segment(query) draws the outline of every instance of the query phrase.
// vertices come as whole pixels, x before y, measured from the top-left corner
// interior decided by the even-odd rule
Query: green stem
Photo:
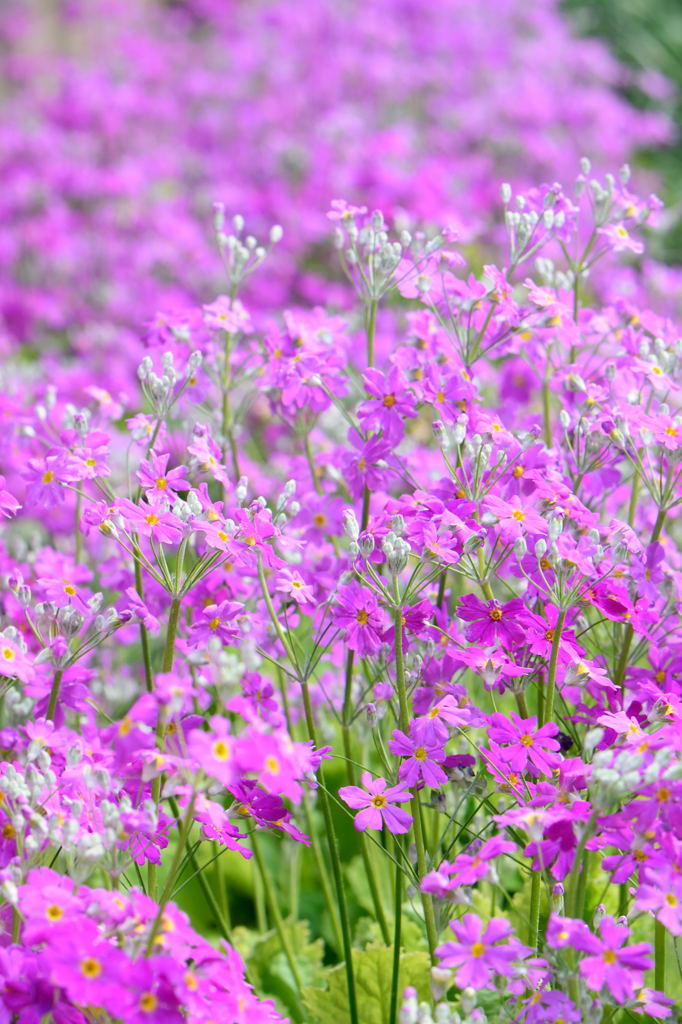
[[[614,683],[623,691],[626,671],[628,666],[628,659],[634,635],[634,629],[631,623],[628,623],[625,629],[623,640],[623,644],[614,679]],[[652,544],[659,540],[660,536],[667,512],[667,509],[659,509],[659,510],[649,543]]]
[[[223,438],[227,441],[230,450],[235,481],[241,477],[237,448],[234,436],[230,396],[231,378],[230,353],[232,337],[230,332],[225,332],[224,363],[221,383],[222,389],[221,430]],[[222,458],[225,463],[227,449],[223,441]]]
[[[378,305],[377,300],[371,300],[366,311],[366,320],[367,358],[367,363],[369,367],[374,367],[376,321]]]
[[[654,986],[657,991],[665,992],[666,970],[666,929],[657,919],[654,923]]]
[[[582,908],[578,906],[579,896],[579,876],[581,871],[586,871],[586,866],[583,862],[583,856],[586,845],[593,833],[594,826],[599,812],[594,810],[586,824],[580,839],[576,847],[572,866],[567,885],[566,902],[566,916],[574,918],[582,916]]]
[[[82,506],[82,494],[80,489],[83,483],[80,480],[76,485],[75,526],[75,560],[76,564],[80,564],[82,559],[82,533],[80,529],[80,525]]]
[[[175,596],[171,602],[161,669],[164,673],[171,671],[173,666],[176,634],[181,602],[181,598]],[[154,899],[156,884],[156,865],[150,861],[147,866],[147,882],[148,894]],[[152,781],[152,798],[157,809],[161,801],[161,775],[156,775]],[[156,730],[156,738],[157,748],[161,745],[164,733],[164,723],[160,708],[159,707]]]
[[[362,832],[360,838],[360,846],[363,863],[370,890],[375,912],[375,917],[379,925],[384,943],[390,946],[390,929],[384,911],[379,885],[377,880],[374,862],[372,858],[369,838]],[[348,780],[350,785],[356,785],[357,781],[355,777],[351,732],[350,727],[344,723],[342,727],[342,735]]]
[[[394,612],[395,662],[396,687],[399,705],[399,727],[405,733],[409,727],[409,715],[404,666],[403,641],[402,637],[403,621],[402,607],[400,603],[397,577],[394,581],[396,605]],[[418,795],[413,795],[411,799],[419,880],[423,879],[427,872],[427,862],[421,806]],[[432,897],[430,893],[420,892],[431,959],[435,964],[434,952],[437,942],[437,931]]]
[[[302,980],[297,965],[295,956],[288,937],[280,910],[271,875],[260,848],[256,830],[250,834],[251,843],[254,855],[264,888],[266,901],[283,951],[300,994],[302,987]]]
[[[53,679],[46,716],[47,720],[53,721],[57,703],[61,683],[63,675],[63,669],[57,669]]]
[[[532,872],[531,883],[531,892],[529,930],[529,939],[528,944],[533,951],[537,950],[538,944],[540,909],[540,897],[541,893],[542,873],[540,869]]]
[[[193,820],[194,809],[197,793],[193,792],[187,807],[186,813],[182,820],[171,866],[168,872],[158,907],[158,910],[151,929],[146,949],[147,957],[151,954],[161,923],[164,911],[174,887],[179,868],[185,852],[186,842]]]
[[[551,393],[549,385],[549,378],[545,376],[542,389],[543,419],[543,437],[545,445],[549,450],[553,445],[552,434],[551,411]]]
[[[357,1005],[350,926],[337,840],[326,788],[323,769],[321,765],[318,771],[321,784],[318,791],[325,827],[329,849],[332,873],[336,890],[343,943],[344,964],[346,976],[349,1004],[349,1012],[351,1024],[360,1024]],[[301,682],[306,722],[309,736],[315,747],[319,747],[307,680]]]
[[[548,722],[552,722],[556,684],[556,679],[558,659],[562,632],[566,614],[565,610],[561,609],[558,614],[556,623],[553,632],[553,637],[548,674],[546,701],[543,710],[543,719],[539,723],[541,726]]]
[[[174,597],[171,603],[165,643],[162,662],[162,672],[166,673],[172,671],[174,659],[175,643],[179,616],[181,605],[181,598]]]
[[[389,1024],[397,1024],[399,975],[400,969],[401,939],[402,907],[403,877],[400,857],[396,856],[395,889],[395,909],[391,990],[389,1018]],[[396,844],[400,841],[397,837]]]
[[[145,677],[145,685],[148,693],[153,692],[153,677],[148,633],[142,621],[139,626],[140,632],[140,637]],[[141,600],[144,600],[144,595],[142,573],[141,565],[138,558],[134,558],[135,589]]]

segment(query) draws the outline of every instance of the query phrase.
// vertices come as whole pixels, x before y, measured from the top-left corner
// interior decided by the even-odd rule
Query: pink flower
[[[398,775],[399,779],[411,787],[422,781],[427,787],[438,788],[447,781],[447,776],[439,764],[445,760],[445,753],[440,742],[427,742],[424,738],[424,730],[414,720],[410,726],[410,736],[399,730],[394,730],[393,737],[388,743],[388,747],[392,754],[403,758]]]
[[[501,759],[509,764],[511,770],[517,773],[523,772],[531,765],[543,774],[550,775],[562,760],[554,753],[560,749],[559,742],[554,738],[559,731],[556,723],[550,722],[538,729],[536,718],[522,719],[512,711],[508,716],[497,712],[490,715],[489,739],[495,743],[504,745],[498,752]]]
[[[275,588],[278,593],[284,594],[290,598],[298,604],[314,604],[314,593],[310,584],[306,583],[298,570],[287,568],[283,568],[278,574]]]
[[[142,536],[146,536],[157,542],[172,544],[179,543],[182,538],[184,525],[164,504],[156,503],[142,503],[138,505],[127,499],[122,498],[117,501],[117,509],[124,518],[128,529]]]
[[[502,944],[512,936],[512,929],[508,921],[501,918],[492,918],[485,929],[477,914],[465,914],[461,921],[452,921],[450,927],[458,940],[447,942],[434,950],[442,968],[457,968],[456,983],[458,987],[494,988],[494,975],[508,976],[511,964],[516,960],[525,956],[529,951],[516,940]]]
[[[365,789],[355,786],[342,787],[339,791],[339,795],[351,808],[361,810],[355,817],[355,828],[359,831],[364,831],[368,828],[380,830],[385,824],[389,831],[395,834],[408,833],[413,820],[409,813],[391,805],[408,801],[412,798],[403,785],[386,788],[386,781],[383,777],[373,780],[370,772],[362,772],[361,781]]]
[[[496,601],[483,602],[472,593],[463,597],[457,610],[458,617],[469,623],[465,630],[467,639],[476,643],[491,644],[497,642],[511,646],[523,639],[524,632],[521,624],[525,618],[525,609],[523,600],[516,598],[503,605]]]
[[[386,626],[386,616],[380,608],[376,597],[373,592],[363,587],[355,580],[341,589],[337,593],[334,615],[336,624],[346,629],[346,642],[349,648],[362,656],[375,654],[379,647],[383,631]]]
[[[190,483],[185,477],[186,469],[182,465],[171,470],[166,469],[170,457],[168,453],[153,455],[148,461],[142,462],[136,476],[142,487],[146,489],[147,498],[156,499],[173,498],[175,492],[189,489]]]
[[[600,937],[595,936],[583,921],[551,915],[546,941],[551,949],[567,945],[587,954],[580,962],[579,969],[588,987],[599,993],[605,986],[619,1003],[632,999],[643,984],[643,972],[652,967],[653,963],[650,954],[651,949],[649,943],[638,943],[627,947],[623,945],[630,935],[630,929],[625,925],[617,924],[611,916],[604,917],[600,923]]]
[[[191,627],[188,639],[188,645],[193,648],[205,643],[213,637],[217,637],[223,644],[229,646],[240,639],[240,632],[236,625],[234,620],[243,613],[244,609],[240,603],[226,600],[217,605],[213,604],[206,606]]]

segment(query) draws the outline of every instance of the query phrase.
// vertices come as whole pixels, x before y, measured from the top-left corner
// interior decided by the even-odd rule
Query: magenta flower
[[[411,787],[421,782],[432,788],[438,788],[447,781],[447,776],[440,765],[445,759],[445,752],[440,742],[425,741],[423,728],[414,720],[410,725],[410,736],[399,730],[393,730],[393,738],[387,743],[391,753],[404,759],[400,765],[398,775],[399,779]]]
[[[397,366],[393,366],[387,375],[372,367],[363,374],[365,389],[371,397],[358,408],[358,417],[365,431],[374,430],[381,430],[384,436],[396,441],[401,438],[404,430],[403,419],[416,416],[414,395],[407,389],[407,383],[403,374]]]
[[[5,481],[5,477],[0,474],[0,515],[6,518],[11,518],[21,507],[21,505],[10,491],[4,489]]]
[[[529,951],[514,938],[510,942],[506,941],[512,936],[512,929],[507,920],[493,917],[483,931],[483,921],[475,914],[465,914],[462,920],[451,922],[450,927],[458,940],[447,942],[434,950],[442,968],[458,968],[455,980],[458,987],[494,988],[494,975],[508,976],[511,964],[516,960],[526,956]]]
[[[172,544],[179,543],[182,538],[183,522],[168,510],[165,504],[153,503],[142,503],[138,505],[127,499],[121,498],[117,503],[117,509],[124,518],[128,529],[142,536],[146,536],[157,542]]]
[[[335,623],[346,629],[346,642],[349,648],[362,656],[374,654],[378,650],[386,624],[386,618],[373,592],[363,587],[355,580],[338,590],[334,611]]]
[[[523,600],[516,598],[502,605],[495,601],[484,602],[474,595],[470,594],[463,597],[457,610],[458,617],[469,624],[465,630],[467,639],[476,643],[488,644],[499,643],[511,646],[523,639],[524,632],[522,624],[525,617],[525,609]]]
[[[364,790],[356,786],[341,787],[338,794],[351,808],[361,810],[355,817],[355,828],[359,831],[364,831],[368,828],[380,830],[385,824],[389,831],[395,834],[407,833],[412,823],[411,814],[391,804],[405,802],[411,800],[411,795],[403,785],[386,788],[386,780],[382,778],[372,779],[371,773],[363,772],[361,779]]]
[[[167,471],[169,453],[154,455],[147,461],[141,463],[140,468],[136,475],[139,482],[146,491],[147,498],[158,499],[173,499],[175,492],[189,489],[190,483],[185,477],[186,470],[183,465]]]
[[[512,771],[519,773],[524,771],[531,765],[543,774],[551,775],[562,759],[554,752],[560,751],[560,743],[554,738],[559,731],[556,723],[550,722],[537,729],[537,718],[522,719],[512,711],[508,716],[497,712],[490,715],[489,739],[495,743],[503,745],[497,752],[502,760],[508,763]]]
[[[188,646],[196,647],[207,642],[211,637],[216,637],[225,645],[231,645],[240,639],[240,633],[234,620],[245,611],[242,604],[226,600],[217,605],[212,604],[205,607],[198,618],[192,625],[188,639]]]
[[[617,924],[611,916],[604,917],[600,923],[600,937],[595,936],[583,921],[551,915],[548,927],[547,941],[550,948],[569,946],[587,954],[580,962],[579,969],[589,988],[599,993],[605,986],[619,1003],[632,999],[643,984],[643,972],[652,967],[651,948],[648,943],[638,943],[627,947],[623,945],[631,934],[627,925]]]

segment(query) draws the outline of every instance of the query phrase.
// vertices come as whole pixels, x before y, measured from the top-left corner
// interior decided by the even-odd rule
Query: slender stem
[[[532,872],[531,881],[531,895],[529,917],[529,937],[528,944],[531,950],[535,951],[538,945],[540,906],[540,901],[542,877],[542,872],[538,870]]]
[[[360,1024],[358,1013],[352,952],[352,945],[349,919],[337,840],[333,820],[326,789],[323,769],[321,765],[319,771],[321,785],[318,791],[325,826],[336,893],[343,941],[343,952],[349,1002],[349,1012],[351,1024]],[[307,681],[301,681],[306,722],[310,739],[317,748],[318,743],[309,690]]]
[[[553,716],[558,658],[560,647],[562,631],[566,613],[563,609],[559,611],[553,633],[553,637],[548,674],[546,701],[543,710],[543,719],[538,723],[542,726],[547,722],[551,722]]]
[[[594,810],[585,826],[580,839],[576,847],[572,866],[567,885],[566,904],[566,912],[568,917],[582,916],[578,912],[578,881],[580,872],[586,870],[586,866],[583,862],[583,856],[587,842],[593,834],[594,828],[599,812]]]
[[[655,920],[654,925],[654,985],[655,989],[661,992],[665,992],[666,972],[666,930],[659,920]]]
[[[297,987],[300,993],[302,987],[302,979],[296,963],[296,958],[290,942],[280,910],[271,875],[264,859],[255,829],[250,836],[253,852],[262,881],[266,899],[273,922],[283,951]]]
[[[549,385],[549,378],[546,371],[542,389],[543,419],[543,437],[545,445],[549,450],[553,445],[552,433],[551,410],[551,393]]]
[[[47,720],[52,721],[54,718],[60,688],[63,675],[63,669],[57,669],[54,676],[49,698],[49,701],[46,716]]]
[[[153,690],[153,677],[148,633],[144,623],[140,622],[139,629],[145,676],[145,683],[147,692],[151,693]],[[135,589],[139,597],[144,601],[144,595],[142,573],[142,569],[138,558],[134,558]]]
[[[225,462],[227,451],[225,441],[229,444],[235,481],[241,477],[237,447],[234,436],[230,394],[231,380],[230,354],[232,337],[231,332],[225,331],[224,362],[221,384],[222,389],[221,433],[224,439],[222,452],[223,462]]]
[[[402,633],[403,627],[403,615],[400,601],[397,577],[394,581],[394,589],[396,604],[394,612],[395,662],[396,687],[399,705],[399,728],[404,732],[409,728],[409,717],[404,666],[403,643]],[[421,806],[418,794],[414,794],[411,799],[417,858],[418,874],[421,881],[427,873],[427,863]],[[430,893],[420,892],[431,959],[435,963],[434,951],[437,943],[437,931],[432,897]]]
[[[379,885],[377,880],[375,866],[372,857],[368,837],[362,832],[360,838],[361,855],[374,906],[375,916],[380,928],[385,945],[390,945],[390,932],[383,906]],[[342,735],[348,780],[350,785],[356,784],[350,727],[344,724],[342,728]]]
[[[76,564],[80,564],[82,559],[82,533],[80,528],[80,524],[82,507],[82,495],[81,490],[82,482],[79,481],[76,485],[75,524],[75,560]]]
[[[378,305],[377,300],[371,300],[366,310],[366,325],[367,353],[367,363],[369,367],[374,367],[375,349],[375,343],[376,321]]]
[[[623,640],[623,644],[615,675],[614,683],[624,692],[624,684],[630,650],[634,635],[634,629],[631,623],[628,623],[625,629]],[[652,533],[649,544],[653,544],[659,539],[665,519],[667,513],[667,509],[660,508]]]
[[[187,807],[185,815],[182,820],[171,866],[168,872],[158,907],[157,913],[152,926],[146,948],[146,954],[150,955],[157,937],[163,916],[163,912],[173,890],[180,865],[184,855],[187,837],[192,824],[197,793],[193,792]]]
[[[392,970],[389,1024],[397,1024],[399,975],[400,969],[402,911],[403,876],[400,858],[396,856],[395,887],[395,905]],[[396,843],[401,841],[396,837]]]
[[[181,598],[174,597],[171,603],[167,630],[162,662],[162,672],[166,673],[171,671],[173,667],[176,635],[179,615],[181,606]]]

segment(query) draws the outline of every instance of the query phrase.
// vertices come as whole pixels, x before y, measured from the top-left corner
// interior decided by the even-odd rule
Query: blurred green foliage
[[[670,146],[642,152],[638,155],[637,163],[652,170],[661,177],[664,186],[659,191],[670,213],[671,224],[660,244],[653,249],[654,255],[671,263],[682,264],[682,0],[564,0],[564,6],[580,34],[599,36],[605,40],[616,57],[638,72],[657,72],[667,77],[672,85],[671,97],[662,106],[673,117],[676,128],[676,139]],[[646,109],[660,109],[661,104],[648,92],[646,76],[638,76],[641,82],[625,89],[628,98],[637,106]]]

